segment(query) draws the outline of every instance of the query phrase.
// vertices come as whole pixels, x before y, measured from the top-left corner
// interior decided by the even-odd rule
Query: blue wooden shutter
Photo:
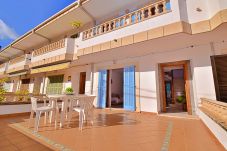
[[[101,108],[105,108],[106,106],[106,99],[107,83],[107,70],[103,70],[99,71],[98,87],[98,107]]]
[[[135,111],[135,67],[133,66],[128,67],[124,68],[124,109],[126,110]]]

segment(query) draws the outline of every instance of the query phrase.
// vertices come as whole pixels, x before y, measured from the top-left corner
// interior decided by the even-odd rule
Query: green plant
[[[28,93],[29,95],[29,91],[27,90],[18,90],[14,93],[17,95],[18,99],[18,101],[23,101],[23,99],[26,100],[29,98]]]
[[[3,102],[5,100],[5,96],[6,92],[4,88],[1,86],[0,89],[0,102]]]
[[[178,96],[177,98],[177,102],[180,103],[184,104],[185,102],[186,104],[186,99],[185,95],[181,95],[183,96]]]
[[[0,102],[2,102],[6,99],[5,98],[6,91],[3,86],[6,81],[8,81],[8,78],[3,78],[1,79],[0,80]]]
[[[66,94],[72,94],[73,92],[73,88],[71,87],[67,87],[65,91]]]

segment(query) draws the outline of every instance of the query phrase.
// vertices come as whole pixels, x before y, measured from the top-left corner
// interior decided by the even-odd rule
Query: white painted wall
[[[73,67],[68,69],[55,71],[49,72],[44,75],[44,73],[42,76],[43,78],[46,77],[45,79],[44,94],[46,94],[46,91],[48,76],[60,75],[64,75],[63,88],[62,93],[64,93],[66,88],[68,87],[72,87],[74,91],[75,94],[78,94],[79,92],[79,82],[80,72],[86,72],[87,77],[86,78],[86,88],[85,90],[86,94],[90,94],[91,90],[91,76],[90,78],[91,73],[91,69],[90,65],[84,65],[86,66]],[[71,76],[71,81],[68,81],[68,77]],[[42,81],[41,88],[42,89],[43,87],[43,83]]]
[[[187,1],[188,19],[190,23],[194,23],[210,19],[211,18],[218,12],[222,10],[227,8],[227,1],[225,0],[187,0]],[[200,12],[196,11],[197,8],[199,8],[203,11]]]
[[[163,63],[179,61],[186,60],[190,60],[191,70],[191,79],[190,83],[192,84],[191,93],[191,97],[193,112],[195,113],[199,102],[201,97],[205,97],[215,99],[216,97],[213,77],[210,58],[212,52],[209,44],[205,45],[197,46],[193,48],[188,48],[171,51],[167,51],[163,52],[150,54],[145,56],[128,59],[118,60],[114,59],[117,64],[115,64],[111,61],[103,62],[95,64],[95,79],[93,88],[94,88],[95,95],[99,96],[98,95],[98,71],[101,69],[111,69],[117,66],[121,68],[129,64],[138,66],[138,71],[140,75],[140,105],[141,111],[152,112],[156,113],[160,111],[160,106],[161,108],[160,101],[159,86],[158,77],[160,76],[158,72],[158,64]],[[126,49],[125,51],[128,51],[129,54],[131,51]]]
[[[31,104],[23,104],[19,105],[0,105],[0,115],[14,114],[18,113],[22,113],[31,112]],[[38,104],[38,106],[42,106],[44,104]]]

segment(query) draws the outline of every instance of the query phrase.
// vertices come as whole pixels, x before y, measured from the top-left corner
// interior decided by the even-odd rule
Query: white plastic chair
[[[96,96],[84,96],[82,97],[75,97],[74,101],[76,100],[77,105],[75,106],[77,107],[73,107],[73,111],[75,111],[79,113],[79,130],[82,130],[83,126],[83,124],[86,119],[87,122],[89,117],[92,124],[93,126],[93,120],[91,116],[93,116],[93,104],[95,97]],[[70,118],[71,120],[71,117]]]
[[[31,110],[29,125],[30,125],[31,120],[33,119],[34,113],[36,113],[35,123],[34,130],[36,132],[38,131],[39,121],[40,123],[40,118],[42,113],[47,113],[47,114],[51,111],[55,112],[55,109],[53,105],[38,107],[37,104],[37,100],[39,99],[32,97],[31,98],[31,107],[32,105]]]

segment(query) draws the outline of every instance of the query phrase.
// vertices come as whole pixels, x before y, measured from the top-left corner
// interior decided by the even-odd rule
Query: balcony
[[[7,63],[4,63],[0,65],[0,76],[4,75],[7,67]]]
[[[170,6],[170,1],[168,0],[163,0],[146,6],[142,8],[127,14],[122,16],[106,22],[102,24],[87,30],[83,32],[83,40],[86,40],[100,35],[114,31],[137,23],[142,22],[148,19],[159,16],[163,14],[167,13],[171,11]]]
[[[30,67],[33,68],[53,64],[70,61],[73,59],[74,49],[74,40],[70,38],[65,38],[67,39],[62,39],[40,48],[34,51],[32,54],[31,62]]]
[[[26,54],[24,55],[23,55],[14,59],[10,60],[9,63],[7,71],[8,74],[14,74],[12,73],[27,71],[29,68],[29,64],[31,60],[31,56],[30,54]]]

